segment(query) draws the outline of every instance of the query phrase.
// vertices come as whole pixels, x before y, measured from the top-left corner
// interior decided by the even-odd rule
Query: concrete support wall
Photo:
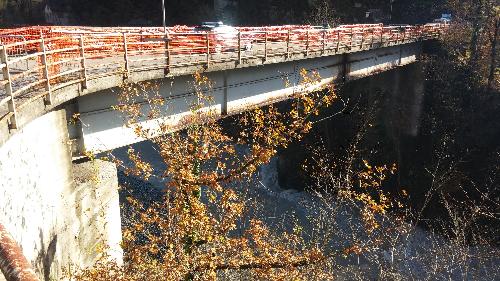
[[[71,249],[71,251],[66,250],[63,254],[63,260],[81,266],[91,265],[96,259],[100,251],[105,251],[121,264],[123,252],[120,246],[121,238],[121,223],[118,188],[117,168],[114,163],[98,160],[94,160],[73,165],[74,187],[64,194],[64,208],[67,212],[64,217],[65,222],[64,227],[61,231],[67,240],[63,244],[66,249]]]
[[[119,224],[120,220],[117,189],[116,170],[113,166],[98,164],[101,168],[95,177],[101,181],[91,182],[79,176],[73,181],[73,173],[89,176],[82,171],[85,167],[78,165],[73,169],[68,137],[65,110],[60,110],[48,113],[30,123],[14,135],[0,147],[0,221],[21,247],[25,256],[32,264],[41,280],[58,280],[61,276],[62,268],[71,264],[82,266],[89,265],[95,257],[95,246],[100,243],[111,244],[115,249],[121,235]],[[119,250],[115,256],[121,257]]]
[[[35,120],[9,139],[0,149],[0,174],[2,178],[0,185],[0,220],[22,248],[27,259],[32,262],[35,269],[44,280],[57,276],[60,267],[61,255],[57,250],[60,245],[59,220],[58,216],[61,210],[61,196],[66,188],[72,185],[71,157],[67,143],[66,119],[64,111],[56,111],[45,115]]]

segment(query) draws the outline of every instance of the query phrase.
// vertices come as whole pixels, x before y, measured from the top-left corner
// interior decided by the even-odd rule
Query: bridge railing
[[[77,84],[85,90],[89,81],[113,75],[122,75],[125,80],[131,73],[152,70],[165,69],[166,73],[176,68],[193,66],[205,69],[216,63],[229,63],[236,67],[252,59],[260,59],[262,63],[268,63],[275,58],[285,59],[297,59],[357,51],[438,38],[447,26],[442,24],[429,24],[418,26],[386,26],[376,25],[347,25],[329,29],[307,26],[293,26],[249,28],[240,28],[234,33],[195,32],[193,28],[182,26],[168,29],[165,34],[161,28],[118,28],[62,27],[41,27],[6,30],[0,30],[0,38],[4,38],[0,47],[0,119],[8,118],[11,129],[17,129],[17,109],[35,99],[43,98],[45,104],[50,105],[53,101],[52,93],[63,88]]]

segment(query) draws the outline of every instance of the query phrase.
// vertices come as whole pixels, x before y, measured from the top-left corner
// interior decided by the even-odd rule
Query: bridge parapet
[[[173,76],[191,74],[197,71],[212,71],[275,63],[355,52],[439,38],[448,25],[441,24],[429,24],[417,26],[386,26],[376,25],[351,25],[328,29],[309,26],[243,27],[232,33],[216,33],[204,31],[199,32],[189,27],[179,27],[169,28],[165,34],[158,28],[137,28],[37,27],[0,30],[0,57],[0,123],[8,122],[8,130],[16,129],[22,124],[29,121],[18,116],[18,110],[32,103],[43,103],[47,110],[72,98],[101,90],[118,86],[124,81],[134,82]]]

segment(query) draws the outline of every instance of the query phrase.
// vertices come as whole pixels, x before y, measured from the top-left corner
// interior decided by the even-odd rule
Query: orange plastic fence
[[[195,27],[185,26],[177,26],[169,27],[165,30],[161,27],[94,27],[72,26],[37,26],[8,29],[0,29],[0,45],[10,45],[7,51],[10,56],[15,56],[43,51],[40,39],[44,40],[43,47],[47,53],[46,59],[50,66],[49,73],[58,73],[60,69],[59,62],[80,57],[80,47],[85,46],[85,56],[96,58],[112,56],[126,51],[138,53],[145,51],[153,51],[164,52],[167,47],[172,54],[200,54],[213,52],[218,48],[231,50],[255,42],[293,42],[297,45],[306,47],[310,50],[316,50],[327,42],[337,42],[337,44],[351,45],[376,38],[395,41],[434,35],[440,32],[442,26],[438,24],[431,24],[416,26],[385,26],[381,24],[357,24],[355,25],[343,25],[333,28],[326,29],[322,27],[307,25],[295,25],[252,27],[238,27],[239,36],[226,36],[209,32],[195,32]]]
[[[74,38],[83,34],[91,46],[86,52],[113,52],[123,46],[122,33],[130,34],[128,43],[132,49],[154,48],[165,43],[152,44],[154,38],[160,40],[164,31],[162,27],[93,27],[71,26],[36,26],[11,29],[0,29],[0,44],[10,44],[16,42],[27,41],[26,45],[21,46],[8,50],[13,54],[24,52],[40,51],[40,44],[28,42],[42,38],[47,39],[61,37],[65,37],[65,39],[51,41],[49,48],[56,49],[68,48],[68,46],[74,46]],[[343,40],[351,40],[356,37],[371,36],[383,34],[394,37],[402,33],[411,37],[439,31],[439,25],[405,26],[384,26],[380,24],[358,24],[356,25],[342,25],[332,29],[326,29],[309,25],[295,25],[252,27],[239,27],[238,31],[242,32],[242,38],[258,40],[263,40],[267,32],[267,39],[271,41],[286,40],[290,31],[291,40],[302,41],[307,40],[311,42],[321,40],[329,40],[333,38]],[[194,27],[184,26],[167,27],[167,33],[173,47],[188,49],[193,48],[192,52],[197,53],[197,47],[201,50],[206,44],[203,32],[195,33]],[[134,44],[136,43],[150,43],[148,44]]]

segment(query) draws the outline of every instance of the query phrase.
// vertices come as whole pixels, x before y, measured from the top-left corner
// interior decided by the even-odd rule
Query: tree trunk
[[[488,80],[488,89],[491,90],[493,89],[494,85],[496,67],[497,47],[497,42],[498,32],[500,25],[500,21],[497,17],[495,20],[495,28],[492,36],[490,40],[491,40],[491,53],[490,66]]]
[[[475,0],[473,1],[477,1],[475,5],[475,9],[472,16],[473,18],[473,30],[471,39],[470,52],[470,60],[469,62],[472,67],[475,67],[479,58],[479,40],[481,31],[482,23],[481,25],[482,20],[483,0]]]

